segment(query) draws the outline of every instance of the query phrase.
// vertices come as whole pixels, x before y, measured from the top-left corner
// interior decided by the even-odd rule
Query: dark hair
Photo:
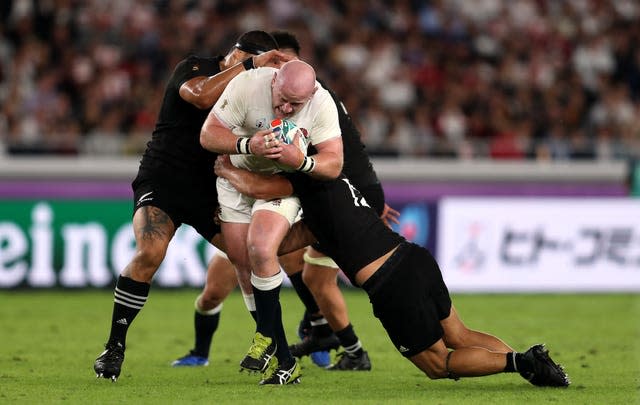
[[[291,33],[286,31],[272,31],[271,34],[276,41],[279,49],[287,48],[288,49],[293,49],[296,55],[300,55],[300,45],[298,41],[295,36]]]
[[[276,41],[272,35],[264,31],[255,30],[246,32],[238,38],[234,47],[248,53],[256,55],[266,52],[273,49],[277,49],[278,45]]]

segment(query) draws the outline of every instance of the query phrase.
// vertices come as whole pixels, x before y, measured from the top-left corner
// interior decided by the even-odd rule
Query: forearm
[[[314,145],[316,153],[309,156],[304,156],[294,145],[283,145],[283,150],[282,157],[278,158],[279,163],[292,167],[293,169],[311,176],[320,180],[329,180],[337,178],[341,173],[343,165],[343,147],[341,137],[336,137]]]
[[[193,78],[183,84],[180,88],[180,96],[186,101],[201,109],[207,109],[213,106],[219,98],[230,81],[239,74],[245,71],[245,67],[241,62],[232,67],[215,75],[206,77],[201,76]]]
[[[289,181],[279,176],[268,175],[252,172],[242,169],[236,168],[235,170],[229,171],[224,176],[234,187],[240,193],[256,199],[265,199],[284,198],[292,195],[293,191]]]
[[[237,154],[237,143],[239,138],[226,128],[223,128],[219,126],[209,125],[207,120],[201,129],[200,138],[200,143],[203,148],[209,151],[221,154]]]
[[[244,66],[240,63],[224,71],[213,76],[208,77],[202,84],[201,97],[204,103],[209,107],[213,106],[220,96],[230,81],[241,72],[245,71]]]
[[[215,164],[214,169],[217,176],[227,179],[236,190],[242,194],[258,199],[265,199],[282,198],[287,197],[293,194],[293,188],[289,180],[279,175],[269,175],[252,172],[247,170],[238,168],[232,165],[229,156],[224,155],[217,158]]]
[[[308,157],[313,159],[314,169],[306,173],[315,179],[324,180],[329,180],[337,178],[341,173],[343,165],[343,155],[331,152],[325,152]]]

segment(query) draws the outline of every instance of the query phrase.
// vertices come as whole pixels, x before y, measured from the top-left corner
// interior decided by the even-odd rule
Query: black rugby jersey
[[[179,90],[182,84],[191,79],[198,76],[211,76],[220,72],[220,63],[223,57],[200,57],[192,55],[178,63],[167,83],[159,116],[151,139],[148,143],[140,164],[140,170],[144,172],[161,172],[172,177],[179,176],[186,180],[191,180],[195,177],[203,177],[207,178],[216,177],[212,169],[218,154],[205,150],[200,144],[200,130],[211,109],[200,109],[182,99],[179,94]],[[185,179],[184,174],[190,175]]]
[[[356,188],[351,185],[346,177],[342,176],[335,180],[325,181],[316,180],[302,173],[288,173],[283,175],[291,181],[294,189],[294,194],[298,196],[301,202],[303,213],[303,220],[322,246],[323,252],[332,258],[355,286],[355,274],[368,264],[385,254],[402,242],[404,238],[386,226],[372,208],[368,206]]]
[[[373,184],[378,184],[379,180],[370,160],[368,155],[365,150],[365,146],[361,139],[361,135],[343,103],[324,82],[319,81],[322,85],[330,94],[336,105],[339,117],[339,124],[341,129],[342,135],[344,159],[343,173],[347,176],[354,186],[361,188]]]

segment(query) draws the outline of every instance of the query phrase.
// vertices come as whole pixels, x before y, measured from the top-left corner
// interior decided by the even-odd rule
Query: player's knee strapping
[[[315,265],[334,268],[339,268],[339,267],[331,258],[327,256],[317,257],[312,257],[306,252],[305,251],[303,258],[305,262],[310,264]]]
[[[218,313],[222,310],[223,304],[223,303],[218,304],[218,305],[211,309],[207,310],[203,309],[199,306],[199,302],[202,296],[202,293],[196,297],[195,304],[195,310],[202,315],[214,315]]]

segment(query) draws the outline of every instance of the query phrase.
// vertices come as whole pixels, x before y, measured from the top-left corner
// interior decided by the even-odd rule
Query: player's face
[[[294,115],[303,108],[312,95],[304,94],[297,94],[281,84],[274,75],[272,83],[272,105],[274,113],[277,118],[288,118]]]

